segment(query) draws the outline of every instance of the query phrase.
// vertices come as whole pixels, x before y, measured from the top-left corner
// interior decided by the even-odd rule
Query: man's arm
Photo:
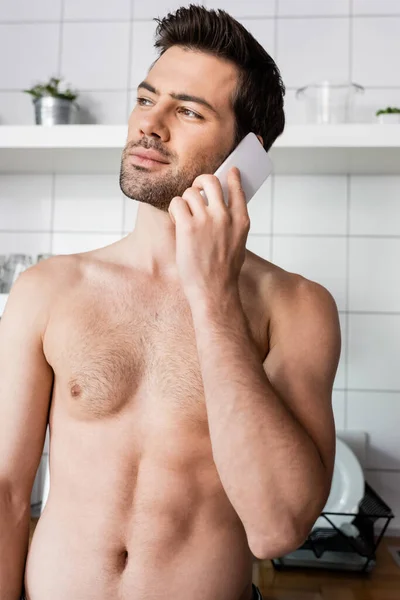
[[[274,302],[274,316],[270,332],[271,347],[265,362],[261,362],[244,314],[238,293],[234,289],[220,302],[202,294],[191,306],[200,365],[203,380],[213,455],[224,489],[244,525],[252,554],[261,559],[277,557],[294,550],[303,543],[325,504],[330,492],[335,456],[335,431],[331,400],[332,388],[340,354],[340,329],[336,304],[327,290],[318,284],[292,276],[292,284]]]
[[[53,375],[52,369],[45,360],[42,345],[42,335],[45,328],[50,292],[44,265],[40,264],[30,268],[19,276],[12,288],[0,324],[0,544],[0,600],[18,600],[21,593],[29,541],[30,499],[34,481],[44,446]]]

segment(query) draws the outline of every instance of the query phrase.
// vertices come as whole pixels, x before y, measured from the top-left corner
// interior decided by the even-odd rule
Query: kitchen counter
[[[382,540],[377,551],[377,562],[371,573],[367,574],[355,573],[338,573],[329,571],[300,569],[291,571],[276,571],[269,560],[255,560],[253,567],[253,581],[260,589],[264,596],[264,600],[400,600],[400,568],[396,564],[388,549],[388,546],[400,546],[400,538],[388,537]],[[38,519],[31,517],[29,543],[30,545]]]

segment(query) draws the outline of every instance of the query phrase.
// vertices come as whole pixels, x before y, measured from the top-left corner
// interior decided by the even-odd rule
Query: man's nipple
[[[75,383],[70,387],[71,394],[74,398],[75,397],[79,396],[81,393],[81,388],[79,384]]]

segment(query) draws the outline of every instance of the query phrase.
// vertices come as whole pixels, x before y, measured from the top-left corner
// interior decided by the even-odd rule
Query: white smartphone
[[[234,166],[238,168],[240,172],[242,187],[246,197],[246,202],[248,203],[271,173],[273,168],[272,162],[268,154],[255,134],[250,131],[243,139],[232,152],[217,169],[214,174],[218,177],[222,187],[225,202],[228,206],[228,188],[227,175],[229,170]],[[203,196],[207,205],[208,205],[206,194],[202,191]]]

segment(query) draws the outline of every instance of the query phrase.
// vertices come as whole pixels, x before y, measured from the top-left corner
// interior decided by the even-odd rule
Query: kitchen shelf
[[[400,124],[340,124],[336,125],[287,125],[283,134],[277,139],[270,152],[274,165],[274,172],[278,174],[400,174]],[[102,173],[119,174],[121,155],[127,136],[127,125],[62,125],[50,127],[32,125],[28,126],[0,126],[0,173]]]

